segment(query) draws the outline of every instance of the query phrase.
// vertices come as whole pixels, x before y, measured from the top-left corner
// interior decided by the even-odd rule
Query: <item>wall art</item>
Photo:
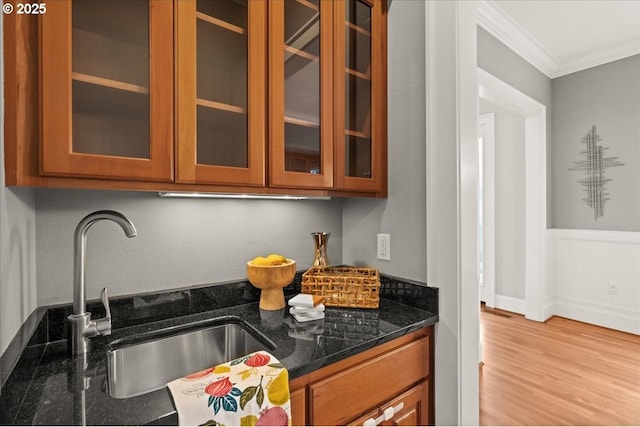
[[[598,144],[602,139],[596,132],[596,127],[594,124],[581,141],[586,146],[586,150],[579,152],[584,155],[584,159],[573,163],[576,165],[568,170],[574,170],[583,171],[586,177],[577,180],[584,188],[586,195],[583,200],[589,207],[593,209],[595,220],[604,215],[604,203],[609,200],[609,193],[606,193],[605,184],[612,180],[605,177],[606,168],[625,165],[618,161],[616,157],[604,157],[603,152],[609,149]]]

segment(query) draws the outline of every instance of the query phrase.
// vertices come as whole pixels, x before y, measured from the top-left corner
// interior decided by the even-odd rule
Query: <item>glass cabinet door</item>
[[[269,104],[270,112],[270,186],[331,188],[333,184],[332,158],[333,154],[332,133],[333,120],[331,107],[332,91],[332,1],[318,0],[273,0],[269,2],[270,78]]]
[[[173,141],[173,104],[172,100],[173,34],[166,28],[172,28],[173,14],[170,2],[149,0],[74,0],[47,3],[47,13],[42,16],[41,34],[42,54],[41,68],[42,98],[42,174],[142,180],[172,181],[173,177],[172,153]]]
[[[386,39],[383,10],[384,2],[369,0],[342,0],[335,5],[335,38],[336,72],[335,76],[336,148],[336,188],[341,189],[369,191],[383,191],[386,172],[386,118],[384,102],[386,102],[386,61],[383,46]]]
[[[177,24],[177,86],[176,97],[178,107],[177,182],[188,183],[235,184],[265,186],[265,167],[266,79],[266,2],[246,0],[182,0],[176,2]]]

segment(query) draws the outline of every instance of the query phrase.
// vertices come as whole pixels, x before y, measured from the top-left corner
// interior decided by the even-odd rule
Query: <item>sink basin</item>
[[[276,347],[269,339],[238,317],[227,316],[126,337],[112,342],[107,351],[107,378],[109,394],[115,398],[129,398],[162,388],[169,382],[182,377],[234,359],[258,350],[272,350]]]

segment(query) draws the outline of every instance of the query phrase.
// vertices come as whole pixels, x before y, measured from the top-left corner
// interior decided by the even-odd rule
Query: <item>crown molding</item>
[[[559,67],[559,63],[557,59],[547,52],[545,48],[499,7],[494,0],[483,0],[478,2],[478,11],[477,16],[479,25],[520,56],[531,64],[548,77],[552,78]]]
[[[561,63],[552,55],[532,36],[500,8],[495,0],[480,0],[478,4],[478,11],[477,16],[479,25],[520,56],[548,77],[552,79],[635,55],[640,54],[640,41],[632,40],[626,43],[618,45],[606,50],[584,55],[573,60]]]
[[[559,77],[569,74],[615,61],[640,54],[640,41],[632,40],[626,43],[618,45],[606,50],[583,56],[574,60],[563,63],[557,69],[552,78]]]

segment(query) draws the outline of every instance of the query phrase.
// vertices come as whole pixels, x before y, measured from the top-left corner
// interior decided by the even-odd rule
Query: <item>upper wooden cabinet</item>
[[[386,190],[386,136],[387,131],[386,100],[386,13],[383,9],[386,5],[385,1],[365,0],[340,0],[335,2],[334,10],[335,28],[334,50],[335,64],[334,91],[335,129],[335,185],[337,189],[381,192]]]
[[[60,1],[47,4],[47,13],[42,15],[40,27],[41,59],[41,172],[46,175],[60,175],[134,180],[169,181],[173,180],[173,66],[172,31],[172,3],[161,0],[93,0],[89,1]]]
[[[271,0],[269,6],[270,138],[270,185],[288,187],[334,188],[340,190],[386,193],[386,23],[385,2],[373,0]]]
[[[5,16],[5,74],[8,85],[8,117],[5,141],[8,185],[133,189],[163,191],[237,192],[386,197],[386,2],[382,0],[59,0],[47,5],[47,13],[38,17]],[[39,105],[38,135],[21,130],[21,124],[33,115],[34,105]]]
[[[266,16],[267,2],[261,1],[180,0],[175,2],[176,20],[176,53],[177,151],[177,182],[188,183],[265,185],[266,101]]]
[[[270,184],[274,186],[290,187],[333,188],[333,113],[332,109],[333,47],[333,2],[315,0],[274,0],[269,2],[269,62],[270,92],[269,102],[270,114]]]

